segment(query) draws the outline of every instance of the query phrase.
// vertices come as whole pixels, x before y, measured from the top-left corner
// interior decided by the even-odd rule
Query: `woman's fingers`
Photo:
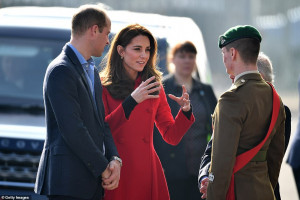
[[[145,85],[145,89],[147,89],[148,90],[154,88],[152,87],[157,87],[161,84],[160,83],[156,81],[157,82],[149,83],[146,87]]]
[[[153,95],[151,93],[158,91],[160,91],[161,87],[152,87],[154,88],[150,87],[152,88],[147,90],[148,95]]]
[[[161,89],[160,82],[154,81],[156,82],[150,83],[150,82],[154,80],[155,80],[155,76],[152,76],[144,82],[141,83],[139,87],[138,87],[133,91],[131,95],[137,103],[140,103],[150,98],[157,98],[160,96],[152,93],[160,90]]]
[[[167,95],[170,96],[168,97],[175,101],[180,105],[184,112],[185,111],[189,111],[190,109],[190,105],[189,94],[188,94],[186,89],[184,85],[182,86],[183,92],[182,90],[182,95],[181,97],[177,97],[171,94]]]
[[[151,81],[155,80],[155,76],[153,76],[147,79],[147,80],[142,82],[141,85],[144,86],[148,85]]]
[[[168,94],[169,97],[173,100],[177,102],[178,102],[179,98],[175,96],[172,94]]]
[[[185,86],[183,84],[182,86],[182,90],[183,90],[182,94],[187,93],[187,90]]]

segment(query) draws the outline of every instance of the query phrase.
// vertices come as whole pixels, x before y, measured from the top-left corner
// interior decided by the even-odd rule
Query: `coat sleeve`
[[[105,112],[104,105],[103,101],[101,101],[102,113],[101,112],[102,119],[104,126],[104,142],[105,154],[108,160],[110,160],[113,156],[117,156],[120,157],[119,155],[113,139],[111,129],[109,125],[105,120]],[[102,88],[101,92],[102,90],[102,94],[103,93],[103,89]]]
[[[200,180],[205,177],[208,177],[209,173],[209,169],[211,164],[211,160],[212,142],[212,138],[211,138],[207,145],[204,153],[201,159],[200,167],[198,177],[198,183],[199,189],[201,184]],[[211,114],[214,112],[215,107],[217,103],[217,100],[215,95],[210,85],[205,85],[206,90],[208,94],[208,98],[204,100],[207,101],[208,101],[209,107]],[[210,117],[210,122],[212,123],[211,119]],[[211,130],[211,134],[212,132],[214,130]],[[213,138],[213,135],[212,136]]]
[[[208,177],[209,173],[209,169],[211,164],[211,159],[212,143],[212,137],[211,139],[207,145],[204,153],[201,159],[200,167],[199,172],[198,179],[199,185],[198,184],[199,188],[201,183],[200,180],[206,176]]]
[[[159,99],[160,101],[157,110],[155,118],[155,122],[158,129],[164,140],[168,143],[172,145],[177,145],[190,127],[194,122],[195,120],[193,114],[192,115],[189,120],[185,115],[184,115],[181,109],[180,110],[177,115],[175,119],[175,121],[171,113],[170,107],[169,107],[164,89],[163,90],[163,86],[160,91]]]
[[[105,112],[105,120],[109,125],[112,134],[114,137],[114,134],[122,125],[123,124],[129,120],[126,118],[124,110],[121,103],[116,107],[118,108],[113,109],[109,107],[109,101],[112,100],[113,100],[107,89],[104,86],[102,96]]]
[[[245,113],[243,106],[244,105],[239,99],[235,93],[229,92],[225,92],[221,97],[214,112],[213,117],[214,129],[212,145],[212,152],[210,173],[214,176],[213,180],[209,182],[207,193],[207,198],[213,200],[226,199],[226,195],[228,190],[233,169],[237,152],[240,135],[242,129],[243,119],[242,115]]]
[[[83,121],[81,117],[82,112],[78,98],[77,89],[78,79],[68,67],[62,66],[58,66],[53,69],[48,78],[46,89],[45,87],[47,97],[49,100],[57,122],[58,124],[59,130],[64,140],[68,146],[74,153],[91,172],[97,179],[106,168],[108,164],[108,160],[106,158],[96,145],[93,140],[89,135],[88,130]]]

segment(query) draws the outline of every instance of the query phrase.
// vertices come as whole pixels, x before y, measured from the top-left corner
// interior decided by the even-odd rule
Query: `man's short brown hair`
[[[80,7],[79,7],[78,11],[73,15],[72,20],[72,35],[76,35],[79,36],[83,34],[89,28],[94,25],[98,25],[100,33],[101,32],[102,32],[104,27],[106,27],[109,19],[106,13],[101,7],[102,6],[94,5],[84,5]]]

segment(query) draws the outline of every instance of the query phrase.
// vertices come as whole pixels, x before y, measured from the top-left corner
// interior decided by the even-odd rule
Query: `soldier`
[[[207,200],[213,200],[232,199],[236,198],[245,200],[250,199],[265,199],[263,200],[275,199],[273,190],[277,184],[280,168],[284,153],[284,131],[285,113],[283,105],[280,99],[276,101],[272,100],[273,93],[277,94],[262,78],[257,69],[257,59],[260,48],[261,36],[257,29],[251,26],[237,26],[230,29],[220,36],[219,41],[219,46],[222,50],[223,60],[226,70],[230,77],[235,77],[232,87],[221,96],[216,107],[213,117],[213,126],[214,128],[212,146],[212,156],[207,193]],[[245,163],[243,167],[233,175],[233,170],[236,169],[236,157],[246,152],[251,152],[245,158],[251,161]],[[278,117],[272,117],[272,113],[276,113],[275,108],[273,110],[272,105],[278,104]],[[270,127],[271,120],[275,120],[274,127]],[[251,153],[256,148],[258,152]]]

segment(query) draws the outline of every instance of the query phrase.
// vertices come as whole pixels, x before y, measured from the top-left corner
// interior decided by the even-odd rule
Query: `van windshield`
[[[48,65],[60,52],[66,41],[41,40],[36,39],[6,38],[1,37],[0,40],[0,104],[4,104],[8,105],[13,104],[30,104],[43,105],[43,99],[42,95],[44,74]]]
[[[0,105],[26,106],[27,107],[36,106],[43,107],[43,81],[46,69],[50,62],[59,55],[63,47],[67,41],[52,40],[42,39],[26,38],[0,37]],[[157,64],[160,70],[165,74],[167,74],[166,64],[166,56],[168,45],[165,38],[157,38],[158,46],[158,60]],[[99,64],[108,51],[109,45],[105,47],[102,57],[94,58],[95,64],[99,71],[102,69],[103,65]]]

